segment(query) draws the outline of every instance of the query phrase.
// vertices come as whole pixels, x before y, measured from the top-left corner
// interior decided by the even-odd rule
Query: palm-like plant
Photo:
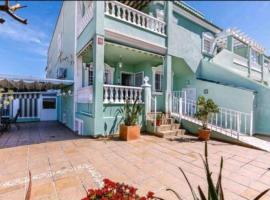
[[[141,104],[138,104],[138,99],[136,99],[133,104],[132,104],[130,100],[126,100],[126,102],[123,107],[123,108],[120,109],[120,113],[122,114],[124,122],[124,125],[129,126],[133,126],[137,124],[139,120],[139,117],[142,112],[143,108]]]
[[[208,186],[208,194],[205,194],[202,190],[200,186],[198,186],[198,191],[199,197],[196,193],[186,175],[183,170],[179,168],[184,177],[187,182],[192,194],[194,200],[225,200],[223,191],[222,182],[222,177],[223,161],[223,157],[221,157],[219,174],[218,177],[217,183],[215,185],[212,177],[212,173],[210,170],[208,160],[208,153],[207,142],[205,142],[205,147],[204,158],[201,156],[205,169],[207,182]],[[252,200],[258,200],[267,193],[270,189],[270,188],[268,189],[267,189],[261,193],[256,197]],[[178,193],[171,189],[166,189],[169,191],[173,192],[179,200],[182,200],[181,196]]]

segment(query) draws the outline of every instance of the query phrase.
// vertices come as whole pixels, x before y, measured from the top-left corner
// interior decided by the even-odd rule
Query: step
[[[174,124],[163,124],[159,126],[157,126],[157,132],[164,131],[166,131],[178,129],[180,128],[180,124],[172,123]]]
[[[183,136],[185,134],[186,130],[184,129],[176,129],[172,130],[164,131],[160,131],[156,133],[153,134],[159,137],[163,137],[174,136]]]

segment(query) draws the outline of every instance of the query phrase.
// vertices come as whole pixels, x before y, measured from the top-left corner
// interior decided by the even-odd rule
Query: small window
[[[90,68],[88,71],[88,85],[93,85],[94,80],[93,79],[93,68]]]
[[[162,74],[159,72],[155,72],[155,91],[157,92],[161,92],[162,90]]]
[[[214,37],[211,33],[207,32],[208,33],[203,33],[202,42],[202,52],[208,54],[212,55],[213,53]]]
[[[56,99],[54,98],[44,98],[43,101],[43,109],[55,109],[56,107]]]

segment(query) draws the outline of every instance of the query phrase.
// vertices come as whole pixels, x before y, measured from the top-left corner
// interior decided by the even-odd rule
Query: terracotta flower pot
[[[138,125],[131,126],[127,126],[122,124],[121,126],[120,124],[120,139],[123,140],[127,141],[132,140],[138,139],[140,136],[140,126]]]
[[[158,119],[156,121],[156,126],[160,126],[161,125],[161,121],[162,120]]]
[[[198,135],[199,139],[205,141],[210,139],[210,134],[211,130],[209,129],[199,129],[198,131]]]

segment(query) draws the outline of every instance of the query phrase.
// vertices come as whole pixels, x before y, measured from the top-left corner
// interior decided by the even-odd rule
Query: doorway
[[[134,83],[134,79],[133,79],[134,77],[132,73],[122,72],[121,73],[121,85],[127,86],[131,86],[135,85],[132,83]]]

